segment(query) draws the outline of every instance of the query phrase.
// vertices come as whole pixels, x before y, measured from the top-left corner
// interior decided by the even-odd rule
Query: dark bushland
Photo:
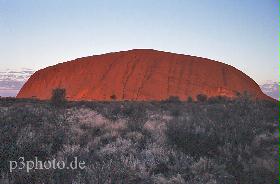
[[[55,98],[50,101],[41,101],[33,99],[0,98],[0,172],[2,177],[0,183],[19,183],[23,184],[36,183],[143,183],[173,183],[200,184],[204,183],[253,184],[263,184],[278,183],[279,134],[278,127],[278,104],[270,101],[252,101],[248,95],[242,95],[237,99],[233,100],[223,97],[204,97],[197,102],[191,100],[181,101],[175,98],[160,102],[139,102],[125,101],[99,102],[66,102],[64,92],[56,90]],[[75,157],[86,162],[86,170],[33,170],[29,173],[18,169],[10,174],[8,161],[17,160],[22,156],[27,160],[34,160],[35,156],[42,160],[60,159],[68,163]]]

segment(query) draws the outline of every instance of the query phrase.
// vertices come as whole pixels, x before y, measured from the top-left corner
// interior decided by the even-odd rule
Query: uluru
[[[270,99],[261,90],[257,83],[244,73],[229,65],[208,59],[199,57],[172,53],[147,49],[133,49],[135,50],[124,51],[85,57],[62,63],[42,69],[34,73],[24,85],[18,94],[16,98],[37,98],[43,100],[51,98],[52,90],[56,88],[65,88],[68,100],[112,100],[113,97],[116,100],[162,100],[167,99],[171,96],[178,96],[181,100],[185,100],[191,96],[194,100],[198,94],[203,94],[209,97],[218,96],[224,96],[232,98],[246,91],[256,99]]]

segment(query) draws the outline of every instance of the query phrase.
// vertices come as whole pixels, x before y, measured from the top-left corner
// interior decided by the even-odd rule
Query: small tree
[[[56,106],[61,106],[65,105],[66,101],[66,90],[62,88],[54,88],[52,92],[51,103]]]
[[[110,96],[111,101],[112,100],[116,100],[117,98],[115,94],[114,94]]]
[[[203,94],[198,94],[196,98],[197,98],[197,101],[201,102],[205,102],[207,100],[207,96]]]

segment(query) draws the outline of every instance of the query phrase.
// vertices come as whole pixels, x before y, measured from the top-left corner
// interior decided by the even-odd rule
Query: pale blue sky
[[[220,61],[232,65],[246,73],[260,84],[268,80],[278,81],[278,56],[279,0],[273,0],[47,0],[0,0],[0,70],[25,68],[38,69],[61,62],[85,56],[105,53],[115,51],[128,50],[136,48],[149,48],[204,57]]]

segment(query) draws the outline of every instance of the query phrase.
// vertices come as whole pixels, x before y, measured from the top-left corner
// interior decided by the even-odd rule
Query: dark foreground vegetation
[[[222,98],[207,99],[203,98],[198,102],[193,102],[191,98],[186,102],[181,102],[174,98],[160,102],[117,102],[63,102],[63,106],[52,102],[6,98],[0,99],[0,183],[34,184],[45,183],[55,184],[118,183],[199,184],[266,184],[278,183],[278,144],[279,140],[278,123],[278,104],[266,101],[252,101],[247,97],[242,96],[233,101]],[[36,157],[42,161],[56,159],[69,163],[76,157],[86,163],[86,168],[73,170],[59,169],[32,170],[28,173],[23,169],[16,169],[9,173],[9,161],[18,161],[20,156],[32,161]]]

